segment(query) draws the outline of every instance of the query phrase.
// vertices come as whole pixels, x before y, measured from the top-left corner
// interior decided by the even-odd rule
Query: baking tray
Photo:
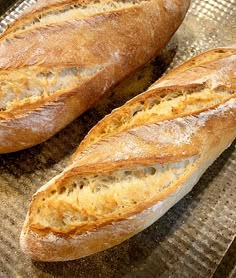
[[[236,245],[235,241],[236,227],[236,159],[235,141],[215,162],[206,172],[192,191],[161,218],[148,228],[120,245],[92,256],[71,262],[45,263],[35,262],[26,257],[19,249],[19,236],[32,194],[42,185],[62,170],[71,155],[90,128],[99,120],[113,109],[144,90],[153,82],[163,74],[184,61],[208,49],[235,43],[236,39],[236,0],[193,0],[185,20],[165,50],[143,69],[122,83],[116,88],[94,108],[84,114],[59,133],[47,141],[35,147],[16,153],[5,155],[0,155],[0,196],[1,206],[0,217],[1,221],[0,238],[0,277],[128,277],[236,277]],[[20,1],[10,8],[11,1],[0,1],[1,6],[0,11],[10,7],[0,19],[0,31],[4,30],[9,23],[14,20],[21,12],[36,1]]]

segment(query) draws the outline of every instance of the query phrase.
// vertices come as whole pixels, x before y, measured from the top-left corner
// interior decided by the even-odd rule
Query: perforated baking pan
[[[70,156],[88,131],[96,122],[113,109],[144,90],[153,82],[163,74],[184,61],[210,48],[236,43],[236,0],[193,0],[190,9],[184,22],[163,53],[150,63],[143,69],[114,89],[108,96],[95,107],[80,117],[59,133],[49,140],[35,147],[16,153],[5,155],[0,155],[0,200],[1,204],[0,217],[0,277],[108,277],[236,277],[236,242],[234,241],[236,233],[236,159],[235,141],[207,171],[191,192],[159,220],[144,231],[116,247],[86,258],[66,263],[41,263],[32,261],[21,252],[19,246],[19,236],[32,194],[43,184],[61,171],[66,164]],[[3,15],[0,19],[0,31],[4,31],[7,25],[17,17],[24,9],[35,1],[21,1],[12,6],[12,1],[6,1],[0,0],[0,11]]]

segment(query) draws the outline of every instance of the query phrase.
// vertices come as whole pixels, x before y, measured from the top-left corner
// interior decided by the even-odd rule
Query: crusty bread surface
[[[114,86],[119,82],[153,58],[164,48],[184,18],[189,5],[190,0],[141,0],[127,1],[105,0],[94,1],[70,0],[36,1],[32,7],[25,11],[23,15],[5,31],[0,38],[0,153],[12,152],[32,146],[41,142],[52,136],[89,108]]]
[[[59,261],[77,259],[103,250],[118,244],[144,229],[155,221],[192,189],[204,172],[223,151],[232,143],[236,136],[236,48],[228,47],[211,50],[187,62],[171,72],[150,87],[147,91],[131,100],[121,107],[115,110],[96,125],[88,134],[72,158],[70,163],[64,171],[41,188],[33,197],[21,235],[21,249],[35,260],[48,261]]]

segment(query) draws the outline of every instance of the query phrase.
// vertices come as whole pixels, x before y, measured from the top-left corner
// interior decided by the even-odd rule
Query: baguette
[[[22,250],[35,260],[48,261],[72,260],[98,252],[118,244],[149,226],[191,190],[204,172],[223,151],[232,143],[236,136],[236,46],[211,50],[187,62],[171,72],[154,84],[144,93],[131,100],[121,107],[115,110],[101,121],[90,131],[73,156],[70,163],[64,171],[46,184],[34,195],[21,233],[20,242]]]
[[[14,152],[37,144],[48,139],[97,102],[105,93],[119,82],[146,63],[160,52],[166,45],[183,20],[189,5],[190,0],[141,0],[127,1],[105,0],[94,1],[70,0],[39,1],[27,10],[23,14],[15,23],[10,26],[0,38],[0,82],[1,86],[0,97],[0,153]]]

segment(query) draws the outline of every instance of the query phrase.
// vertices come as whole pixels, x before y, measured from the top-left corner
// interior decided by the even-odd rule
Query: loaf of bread
[[[110,89],[123,79],[142,66],[159,53],[166,45],[183,20],[189,5],[190,0],[145,0],[123,1],[105,0],[94,1],[69,0],[43,0],[37,2],[30,8],[13,24],[6,31],[0,38],[0,154],[20,150],[37,144],[49,138],[90,107]]]
[[[35,260],[50,261],[58,261],[75,259],[95,253],[118,244],[144,229],[155,221],[192,189],[203,173],[224,150],[232,143],[236,136],[236,46],[211,50],[187,62],[167,75],[150,87],[148,91],[134,98],[107,116],[94,127],[81,144],[65,170],[45,185],[34,195],[21,235],[21,249]]]

